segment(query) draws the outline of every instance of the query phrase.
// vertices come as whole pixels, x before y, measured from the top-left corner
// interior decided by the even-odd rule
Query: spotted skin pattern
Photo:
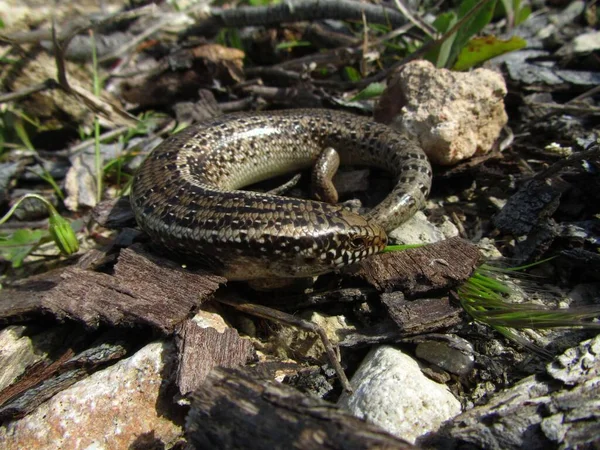
[[[319,275],[356,262],[381,251],[387,243],[386,233],[404,222],[423,206],[431,186],[431,167],[422,149],[406,137],[386,126],[348,113],[322,109],[302,109],[272,112],[229,114],[198,123],[167,139],[151,152],[138,171],[133,181],[131,201],[137,222],[153,241],[188,260],[202,262],[231,280],[301,277]],[[313,166],[323,151],[330,148],[337,150],[343,164],[371,166],[390,171],[397,181],[393,191],[364,218],[339,206],[320,202],[239,190],[249,184]]]

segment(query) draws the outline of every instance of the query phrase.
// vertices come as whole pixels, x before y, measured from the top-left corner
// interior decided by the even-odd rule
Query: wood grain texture
[[[34,279],[0,291],[0,304],[8,304],[14,296],[36,307],[28,313],[47,312],[61,319],[74,319],[94,328],[103,323],[114,325],[125,325],[146,324],[166,333],[172,333],[176,325],[185,320],[196,307],[211,297],[218,287],[227,282],[224,278],[202,271],[191,272],[184,269],[177,263],[148,253],[142,246],[137,244],[121,251],[113,275],[72,267]],[[19,311],[7,310],[7,314],[16,315]]]
[[[422,296],[428,293],[452,288],[468,279],[481,262],[481,257],[476,246],[461,238],[453,238],[418,248],[397,252],[391,252],[377,255],[368,260],[363,262],[352,272],[353,276],[363,280],[378,290],[390,292],[394,290],[401,290],[407,298]]]
[[[233,367],[245,364],[248,359],[252,357],[254,348],[250,340],[241,338],[236,330],[229,327],[219,331],[213,327],[201,326],[197,321],[190,319],[181,324],[176,331],[176,342],[179,355],[179,364],[177,372],[177,382],[181,394],[185,395],[195,390],[201,386],[210,372],[215,367]]]

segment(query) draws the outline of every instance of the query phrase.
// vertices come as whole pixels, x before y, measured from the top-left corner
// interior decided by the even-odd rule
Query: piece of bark
[[[392,293],[384,293],[381,297],[382,302],[386,307],[391,318],[398,326],[402,332],[408,335],[437,332],[443,329],[447,329],[461,323],[461,313],[463,309],[457,306],[452,305],[447,297],[436,299],[419,299],[412,301],[407,301],[401,291],[397,291]]]
[[[338,346],[342,348],[357,348],[388,343],[396,343],[401,342],[406,335],[391,319],[384,319],[374,325],[358,330],[340,330],[338,333]]]
[[[179,355],[179,363],[177,377],[177,382],[181,394],[185,395],[199,388],[214,367],[233,367],[245,364],[248,359],[252,357],[254,350],[252,343],[247,339],[241,338],[235,329],[228,327],[222,319],[216,319],[219,323],[209,316],[217,316],[217,314],[204,311],[200,311],[194,318],[186,321],[179,326],[176,332],[176,342]]]
[[[214,369],[202,387],[194,393],[192,406],[186,422],[186,431],[189,442],[197,448],[260,449],[268,448],[275,449],[299,448],[308,449],[414,449],[412,445],[390,435],[378,427],[367,423],[322,400],[305,395],[288,386],[254,378],[244,372],[234,369]]]
[[[54,288],[60,281],[60,275],[64,272],[65,268],[61,268],[53,271],[33,276],[15,283],[10,287],[6,287],[0,290],[0,325],[18,322],[22,322],[42,314],[43,310],[42,306],[44,297],[48,291]]]
[[[178,263],[149,254],[138,244],[122,251],[114,270],[115,276],[73,268],[66,270],[62,276],[62,282],[53,290],[54,294],[44,300],[44,307],[59,317],[75,318],[95,328],[102,321],[117,325],[142,323],[151,325],[167,333],[171,333],[177,324],[184,320],[194,308],[210,297],[222,283],[227,282],[224,278],[202,271],[194,273],[184,270]]]
[[[463,239],[456,237],[422,247],[398,252],[390,252],[377,255],[361,263],[357,268],[350,272],[352,276],[360,278],[379,290],[388,292],[400,289],[408,298],[421,296],[433,291],[446,290],[454,287],[468,279],[481,261],[481,257],[476,246]]]
[[[31,284],[26,279],[23,284],[0,291],[0,303],[8,304],[8,299],[17,296],[30,302],[39,299],[43,311],[49,312],[61,319],[69,318],[80,321],[91,327],[96,327],[102,322],[117,325],[147,324],[166,333],[171,333],[177,324],[186,319],[192,310],[210,297],[226,279],[203,271],[192,272],[185,270],[177,263],[151,254],[145,251],[141,245],[135,245],[122,251],[115,266],[113,275],[85,270],[75,267],[69,267],[58,274],[50,273],[47,281],[38,278]]]

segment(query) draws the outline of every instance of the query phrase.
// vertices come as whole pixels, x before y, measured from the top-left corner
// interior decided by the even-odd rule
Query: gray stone
[[[438,337],[425,340],[417,345],[415,352],[416,356],[449,372],[458,375],[466,375],[474,368],[474,362],[473,349],[471,344],[466,340],[455,335],[443,335]]]

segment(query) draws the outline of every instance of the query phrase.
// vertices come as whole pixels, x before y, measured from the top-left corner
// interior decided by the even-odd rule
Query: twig
[[[296,173],[291,179],[277,187],[266,192],[273,195],[282,195],[297,185],[300,180],[302,175],[301,173]]]
[[[329,80],[312,80],[313,85],[335,88],[342,90],[363,88],[374,82],[380,82],[389,76],[395,70],[413,60],[418,58],[439,46],[455,33],[465,22],[469,20],[491,0],[480,0],[470,11],[449,30],[436,40],[429,41],[414,52],[388,68],[379,72],[374,75],[355,82],[341,82]],[[345,52],[351,57],[360,57],[363,53],[363,48],[341,48],[333,51],[317,55],[311,55],[282,63],[276,66],[280,68],[289,68],[301,64],[306,64],[320,60],[327,61],[331,61],[332,57],[332,53],[337,56]],[[396,30],[393,32],[370,44],[370,46],[378,45],[385,40],[393,37]],[[398,33],[404,33],[414,25],[406,23]]]
[[[411,22],[397,28],[385,34],[379,38],[372,41],[370,45],[372,47],[380,45],[394,38],[407,33],[414,26]]]
[[[48,218],[44,218],[36,221],[20,221],[16,220],[7,222],[1,225],[0,226],[1,231],[13,230],[27,228],[31,229],[48,228]]]
[[[92,111],[118,124],[118,121],[113,118],[115,113],[123,119],[127,125],[133,125],[138,119],[120,108],[110,105],[86,90],[69,84],[66,72],[65,55],[66,49],[76,34],[82,31],[81,29],[75,30],[63,40],[59,44],[53,23],[52,29],[53,31],[53,42],[55,49],[55,59],[57,70],[58,85],[62,88],[64,92],[83,102]],[[85,27],[85,29],[91,29],[91,27]]]
[[[223,113],[245,110],[251,107],[255,103],[255,98],[250,96],[239,100],[232,101],[220,103],[218,105],[220,109]]]
[[[307,66],[312,63],[330,63],[336,59],[336,58],[342,61],[350,61],[359,58],[362,54],[362,48],[341,47],[333,50],[322,53],[309,55],[280,63],[279,63],[271,67],[283,69],[291,69],[297,67]]]
[[[171,23],[172,19],[168,18],[159,21],[143,32],[131,40],[126,44],[114,50],[108,54],[99,59],[98,63],[104,63],[112,60],[117,58],[146,39],[150,36],[158,31],[165,26]]]
[[[49,89],[54,89],[60,87],[57,82],[53,79],[48,79],[43,82],[33,86],[28,87],[18,91],[1,95],[0,96],[0,104],[21,99],[27,97],[32,94],[43,91]]]
[[[369,46],[369,36],[366,16],[363,12],[362,18],[363,24],[363,34],[362,47],[361,49],[362,53],[359,65],[360,67],[360,72],[361,76],[366,75],[367,71],[367,62],[365,57],[367,54]]]
[[[348,392],[352,392],[352,388],[338,359],[338,356],[325,331],[317,324],[306,320],[300,319],[290,314],[284,313],[275,309],[260,305],[237,302],[223,296],[217,296],[215,300],[233,307],[238,310],[248,314],[286,324],[315,333],[319,336],[325,348],[329,361],[336,372],[344,389]]]
[[[394,27],[401,26],[407,22],[406,18],[399,12],[394,9],[374,4],[350,0],[295,0],[294,2],[286,1],[279,4],[260,7],[238,7],[234,9],[210,9],[210,17],[188,29],[185,35],[214,33],[223,27],[236,28],[251,26],[277,26],[283,23],[322,20],[328,19],[361,21],[363,13],[370,23],[389,24]]]
[[[561,112],[589,114],[595,116],[600,115],[600,108],[589,105],[579,105],[574,103],[594,95],[600,90],[600,86],[597,86],[570,100],[563,104],[547,103],[543,103],[533,104],[528,107],[533,110],[536,107],[544,108],[552,110],[541,115],[531,122],[527,124],[523,124],[519,127],[522,131],[526,126],[530,127],[544,122],[554,115]]]
[[[253,67],[245,70],[245,74],[247,78],[260,77],[270,77],[278,79],[284,79],[288,80],[297,81],[301,80],[302,76],[300,73],[294,71],[288,70],[283,69],[279,67]]]
[[[57,71],[57,75],[58,83],[62,89],[66,92],[70,92],[70,86],[67,77],[66,73],[64,53],[62,44],[58,42],[54,18],[53,16],[52,23],[52,38],[55,51],[55,60]],[[64,42],[67,47],[69,42],[74,37],[74,33],[68,40]]]
[[[573,104],[571,101],[564,104],[552,103],[538,103],[534,106],[541,108],[545,108],[555,110],[561,112],[576,113],[580,113],[594,115],[600,115],[600,108],[589,105],[583,105]]]
[[[579,101],[597,94],[600,90],[600,86],[596,86],[565,103],[570,104]]]

